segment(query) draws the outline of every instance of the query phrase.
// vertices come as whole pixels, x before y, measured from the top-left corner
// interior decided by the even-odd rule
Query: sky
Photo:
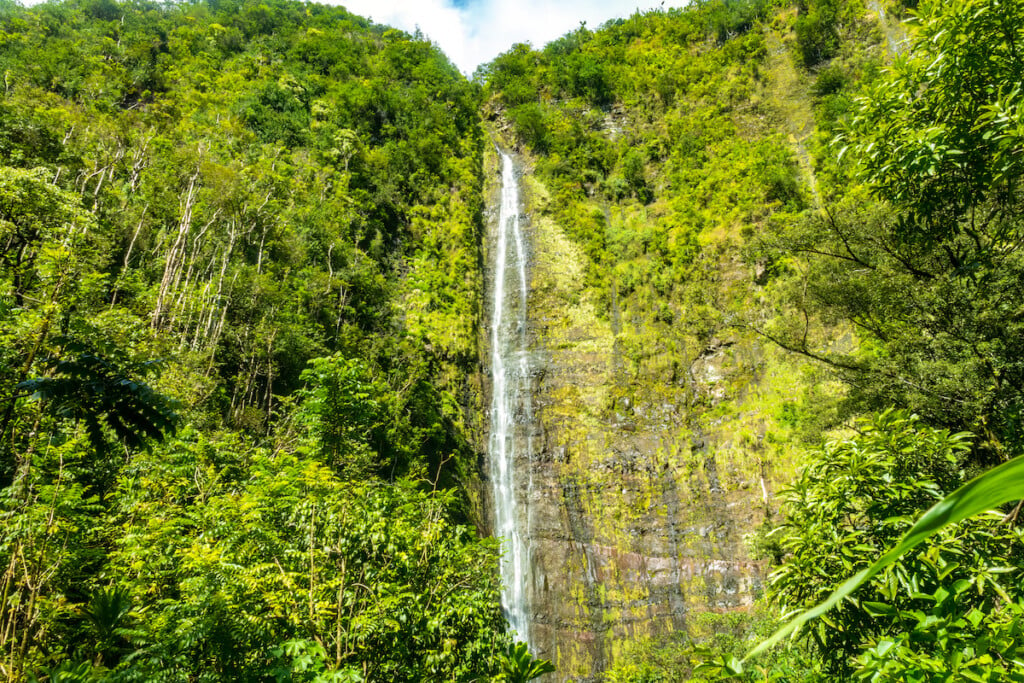
[[[659,0],[325,0],[333,4],[340,4],[352,13],[372,19],[375,23],[393,26],[411,33],[417,29],[442,49],[451,61],[466,75],[471,75],[479,64],[488,62],[517,43],[524,42],[539,48],[586,22],[588,28],[595,29],[610,19],[627,17],[637,10],[646,10],[664,4]]]

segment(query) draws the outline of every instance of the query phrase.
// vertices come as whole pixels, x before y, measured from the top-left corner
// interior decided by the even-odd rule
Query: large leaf
[[[1024,499],[1024,455],[1013,459],[975,478],[944,498],[927,511],[905,535],[899,543],[870,566],[848,579],[823,602],[793,618],[748,653],[743,661],[756,657],[777,644],[795,632],[806,623],[822,615],[846,598],[852,595],[860,586],[931,536],[946,526],[1014,500]]]
[[[133,363],[103,356],[79,345],[68,345],[81,351],[71,358],[50,360],[55,376],[34,378],[19,383],[16,389],[30,394],[33,399],[46,402],[51,412],[61,418],[84,421],[89,438],[97,452],[105,452],[107,445],[101,422],[106,424],[126,445],[136,448],[145,447],[150,440],[159,442],[175,431],[178,419],[170,401],[139,378],[157,371],[161,361]]]

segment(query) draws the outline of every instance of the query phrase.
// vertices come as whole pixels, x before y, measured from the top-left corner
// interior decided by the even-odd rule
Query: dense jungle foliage
[[[470,486],[477,468],[480,402],[476,343],[479,324],[482,144],[477,91],[430,42],[353,17],[342,9],[287,1],[170,3],[89,1],[22,7],[9,1],[0,5],[0,262],[0,672],[5,680],[250,681],[464,680],[530,668],[530,656],[510,648],[498,602],[497,546],[479,539],[472,524]]]
[[[900,4],[833,0],[774,3],[758,0],[726,0],[612,21],[594,32],[584,27],[541,49],[519,44],[479,72],[488,87],[485,114],[509,121],[508,134],[531,153],[537,173],[557,198],[548,208],[588,255],[588,283],[609,317],[642,322],[655,344],[676,338],[681,348],[699,349],[749,332],[814,361],[835,390],[808,390],[777,417],[808,443],[807,465],[782,495],[781,525],[751,541],[774,565],[764,601],[751,615],[704,615],[693,620],[692,634],[639,644],[606,675],[612,681],[720,680],[1024,680],[1019,509],[1003,510],[944,529],[805,630],[795,645],[741,668],[735,660],[773,629],[772,612],[792,616],[817,604],[845,579],[893,546],[921,513],[976,473],[1022,453],[1022,251],[1019,184],[1022,151],[1021,89],[1024,4],[987,0]]]
[[[544,47],[514,46],[467,81],[428,40],[369,23],[341,9],[284,0],[165,3],[69,0],[28,8],[0,1],[0,635],[0,673],[9,681],[317,681],[526,680],[549,668],[509,641],[498,602],[497,545],[475,533],[475,487],[484,417],[479,361],[484,118],[518,144],[552,195],[547,209],[587,256],[586,285],[609,319],[631,323],[619,336],[632,368],[668,352],[674,377],[689,372],[684,361],[739,335],[755,335],[816,363],[804,389],[776,417],[807,450],[807,465],[783,493],[776,526],[750,542],[775,567],[762,602],[749,613],[693,615],[691,633],[635,645],[604,675],[608,681],[741,680],[1024,681],[1024,599],[1019,508],[993,512],[947,528],[880,574],[795,641],[738,671],[735,659],[772,630],[776,617],[804,611],[894,543],[922,511],[976,473],[1022,452],[1024,273],[1020,211],[1024,5],[1018,1],[713,0],[579,29]]]

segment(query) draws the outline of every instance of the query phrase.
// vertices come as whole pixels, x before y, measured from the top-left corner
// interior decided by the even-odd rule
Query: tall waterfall
[[[489,451],[490,471],[494,500],[495,534],[502,539],[503,552],[501,572],[503,582],[502,603],[511,629],[519,640],[529,643],[529,622],[527,588],[527,569],[529,564],[528,515],[519,493],[521,486],[520,477],[525,476],[528,490],[531,449],[530,361],[526,336],[528,284],[526,270],[526,250],[520,222],[519,190],[512,157],[499,150],[502,160],[501,200],[493,269],[491,336],[492,360],[492,401]]]

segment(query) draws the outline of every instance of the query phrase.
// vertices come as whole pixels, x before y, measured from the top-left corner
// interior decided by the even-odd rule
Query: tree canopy
[[[800,632],[797,645],[742,671],[737,658],[775,625],[767,613],[804,614],[896,543],[932,503],[1024,449],[1024,236],[1021,224],[1023,3],[1015,1],[711,0],[580,27],[542,48],[517,43],[467,81],[432,43],[329,6],[286,0],[209,0],[176,4],[133,0],[64,0],[27,7],[0,1],[0,671],[11,681],[410,681],[531,680],[552,669],[507,635],[499,601],[498,543],[480,537],[479,461],[486,438],[485,381],[481,368],[485,158],[489,133],[518,148],[533,171],[540,216],[557,224],[582,260],[580,291],[613,334],[615,372],[630,393],[679,391],[695,453],[701,428],[757,412],[762,433],[733,435],[760,452],[761,483],[775,453],[800,449],[806,463],[773,504],[764,488],[765,526],[748,537],[750,552],[772,565],[762,606],[744,614],[693,615],[691,631],[616,649],[608,681],[715,680],[1019,680],[1023,648],[1019,506],[940,526]],[[742,343],[728,375],[715,375],[709,357]],[[773,404],[757,393],[773,380],[797,387]],[[608,414],[630,404],[608,391]],[[809,363],[776,361],[775,346]]]
[[[498,673],[510,650],[498,602],[497,547],[477,537],[471,493],[479,447],[477,333],[480,322],[481,154],[477,91],[431,43],[331,7],[284,0],[171,4],[105,1],[0,6],[0,339],[0,565],[0,660],[7,680],[467,680]]]

